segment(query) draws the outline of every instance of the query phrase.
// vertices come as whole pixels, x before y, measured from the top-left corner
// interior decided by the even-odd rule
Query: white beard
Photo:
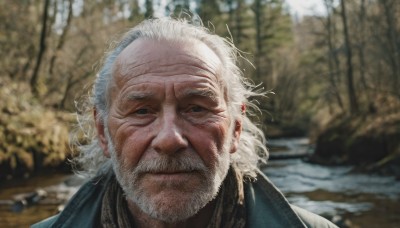
[[[184,220],[193,216],[217,196],[220,187],[227,174],[230,163],[230,157],[229,153],[231,137],[227,137],[223,147],[223,151],[219,154],[216,165],[213,169],[206,167],[200,157],[197,153],[179,153],[175,155],[160,155],[159,157],[146,160],[142,159],[135,167],[127,167],[123,165],[123,161],[118,157],[107,128],[106,128],[105,132],[108,142],[108,149],[110,153],[114,171],[117,179],[128,199],[134,203],[146,214],[155,219],[169,223],[172,223]],[[173,200],[167,200],[162,196],[150,194],[143,185],[141,177],[147,172],[166,171],[168,170],[185,170],[196,171],[200,180],[200,185],[194,188],[171,185],[167,183],[159,187],[163,187],[175,190],[177,194]]]

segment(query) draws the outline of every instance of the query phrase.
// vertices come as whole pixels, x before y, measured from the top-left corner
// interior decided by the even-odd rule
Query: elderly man
[[[204,28],[186,22],[166,18],[146,20],[128,32],[112,51],[107,56],[95,83],[93,94],[95,136],[89,145],[82,146],[81,155],[76,159],[80,166],[96,176],[83,186],[60,214],[35,225],[34,227],[215,227],[335,227],[330,222],[316,215],[289,204],[282,195],[257,168],[258,164],[267,154],[262,133],[246,116],[246,107],[256,108],[246,99],[250,96],[259,95],[251,91],[251,85],[244,79],[236,65],[236,50],[232,44],[217,35],[213,35]],[[93,128],[87,128],[88,135]]]

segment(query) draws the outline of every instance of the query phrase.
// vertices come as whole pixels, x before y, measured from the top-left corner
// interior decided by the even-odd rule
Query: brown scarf
[[[207,228],[241,228],[245,227],[246,219],[246,214],[244,198],[243,182],[242,175],[233,167],[231,167],[221,187],[216,200],[216,205],[211,219]],[[101,219],[101,223],[104,228],[134,227],[124,194],[115,177],[114,176],[108,185],[104,196],[102,202]]]
[[[123,191],[117,181],[114,175],[113,175],[110,181],[107,186],[107,188],[103,197],[102,203],[101,218],[101,223],[102,227],[107,228],[121,228],[134,227],[132,222],[130,218],[130,213]]]
[[[245,227],[246,219],[245,200],[244,196],[243,181],[242,175],[239,173],[235,167],[231,167],[221,187],[218,195],[216,205],[214,210],[213,215],[207,228],[241,228]]]

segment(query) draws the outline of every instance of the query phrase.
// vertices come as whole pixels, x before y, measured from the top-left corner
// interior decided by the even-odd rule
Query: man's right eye
[[[144,115],[149,113],[149,110],[146,108],[142,108],[137,110],[136,109],[135,114],[141,115]]]

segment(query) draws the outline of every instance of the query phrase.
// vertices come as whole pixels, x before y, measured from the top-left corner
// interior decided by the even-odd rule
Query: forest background
[[[102,58],[110,42],[144,19],[162,15],[177,16],[189,10],[199,15],[205,25],[216,33],[233,41],[252,65],[243,59],[239,61],[245,75],[269,93],[267,98],[257,101],[263,112],[258,117],[268,138],[306,136],[316,145],[311,161],[329,165],[346,164],[356,164],[363,170],[400,176],[400,16],[400,2],[393,0],[321,0],[326,13],[299,17],[292,14],[284,0],[174,0],[167,2],[152,0],[106,0],[102,1],[68,0],[2,0],[0,4],[0,143],[0,179],[29,176],[33,173],[45,170],[50,167],[67,168],[64,162],[74,154],[68,142],[69,133],[76,125],[76,104],[81,98],[88,95]]]

